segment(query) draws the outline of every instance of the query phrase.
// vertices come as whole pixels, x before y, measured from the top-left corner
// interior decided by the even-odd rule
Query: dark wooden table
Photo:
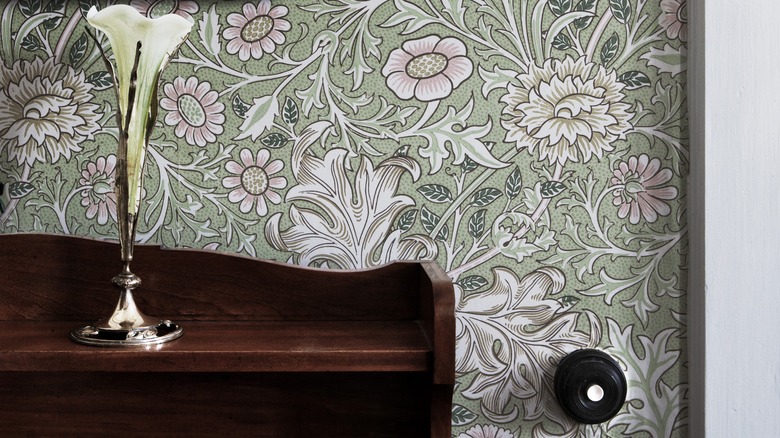
[[[120,267],[118,244],[73,237],[25,234],[0,236],[0,430],[13,436],[95,436],[108,434],[162,436],[449,437],[454,370],[454,300],[452,284],[440,267],[433,262],[400,262],[365,271],[319,270],[213,252],[136,247],[133,269],[144,281],[136,294],[141,310],[150,315],[171,319],[185,327],[182,339],[153,347],[105,348],[77,345],[68,339],[69,331],[110,313],[119,295],[109,283]]]

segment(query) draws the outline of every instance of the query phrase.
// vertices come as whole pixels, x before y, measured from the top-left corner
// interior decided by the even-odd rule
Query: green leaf
[[[452,408],[452,426],[461,426],[466,425],[472,422],[478,418],[478,416],[466,408],[458,404],[454,404]]]
[[[477,275],[473,275],[464,278],[456,282],[460,287],[467,291],[473,291],[487,285],[488,281],[484,277]]]
[[[468,231],[471,236],[476,239],[482,236],[485,230],[486,221],[485,220],[486,213],[486,209],[480,209],[471,216],[468,223]]]
[[[51,0],[43,9],[44,12],[58,12],[63,13],[65,6],[65,0]],[[52,30],[58,26],[61,22],[61,18],[52,18],[43,22],[43,27],[47,30]]]
[[[551,10],[556,16],[560,16],[568,12],[571,8],[572,4],[571,0],[549,0],[548,4],[549,4]]]
[[[22,43],[27,35],[31,34],[31,32],[48,20],[54,18],[61,18],[63,14],[56,12],[40,12],[26,20],[24,22],[19,28],[13,41],[13,51],[19,58],[21,55]],[[9,42],[3,41],[3,45],[6,51],[11,47],[10,40]]]
[[[275,96],[270,95],[254,99],[253,104],[246,114],[246,118],[238,130],[242,132],[233,139],[237,141],[249,138],[254,141],[267,130],[272,126],[275,118],[279,112],[279,106],[278,101]]]
[[[499,189],[491,187],[487,187],[479,190],[473,195],[471,200],[470,205],[478,207],[482,207],[488,205],[500,197],[502,193]]]
[[[687,50],[684,44],[677,49],[666,42],[661,50],[654,47],[650,47],[649,51],[639,58],[646,60],[648,66],[655,67],[659,73],[670,73],[673,77],[687,70]]]
[[[82,15],[82,16],[86,18],[88,12],[91,8],[93,6],[100,8],[99,0],[79,0],[79,8]]]
[[[77,65],[83,58],[88,48],[88,37],[86,32],[82,32],[81,36],[77,40],[70,49],[69,54],[70,65]]]
[[[629,71],[620,75],[617,80],[622,83],[626,84],[626,89],[631,90],[640,88],[651,85],[650,79],[647,75],[642,72],[638,71]]]
[[[601,58],[602,64],[606,66],[616,55],[618,51],[619,47],[619,38],[617,33],[613,32],[612,36],[606,41],[601,50]]]
[[[560,32],[553,40],[552,45],[555,49],[562,50],[566,50],[572,47],[571,42],[568,36]]]
[[[467,121],[474,110],[474,99],[472,98],[458,111],[453,107],[449,107],[446,114],[438,121],[419,130],[417,134],[427,139],[428,145],[419,150],[420,157],[429,159],[431,167],[431,173],[435,173],[441,169],[444,159],[450,156],[447,146],[451,149],[454,156],[453,164],[457,165],[462,163],[467,156],[479,164],[489,168],[501,168],[507,165],[493,156],[487,142],[483,142],[482,138],[488,135],[492,129],[492,122],[489,118],[485,125],[477,125],[467,126]]]
[[[574,296],[566,295],[557,300],[563,306],[563,310],[567,310],[571,308],[581,301],[580,300],[580,299]]]
[[[19,199],[25,196],[34,190],[35,187],[29,182],[20,181],[9,184],[9,195],[11,199]]]
[[[43,47],[40,40],[37,36],[33,35],[26,35],[23,40],[21,46],[25,51],[29,52],[33,52]]]
[[[435,203],[444,203],[452,201],[453,199],[451,192],[448,188],[438,184],[428,184],[420,187],[416,190],[419,192],[428,200]]]
[[[429,24],[435,23],[435,20],[427,13],[418,7],[406,1],[394,0],[394,6],[398,11],[380,26],[387,28],[405,24],[404,28],[400,33],[405,35],[416,31]]]
[[[421,213],[421,222],[426,232],[432,232],[440,220],[439,216],[427,209],[427,207],[423,205],[420,211]]]
[[[507,196],[511,199],[516,198],[519,194],[522,188],[522,178],[519,166],[516,166],[512,173],[508,177],[505,184],[505,192]]]
[[[467,173],[475,170],[478,168],[478,164],[474,161],[468,157],[465,157],[463,163],[461,163],[461,168],[464,173]]]
[[[631,15],[632,9],[631,5],[630,0],[610,0],[609,5],[613,15],[619,23],[625,24],[629,19]]]
[[[269,135],[261,139],[261,143],[268,147],[273,148],[281,148],[290,140],[283,135],[279,133],[270,133]]]
[[[410,145],[403,145],[400,147],[394,152],[393,157],[404,157],[408,156],[409,148],[410,150]]]
[[[26,17],[30,17],[35,14],[39,12],[41,8],[41,0],[19,0],[19,9]]]
[[[403,232],[408,231],[413,225],[415,221],[417,213],[417,210],[411,209],[413,210],[408,210],[402,214],[399,218],[397,223],[397,227]]]
[[[444,225],[439,231],[435,237],[435,240],[444,241],[449,237],[449,229],[448,225]]]
[[[219,15],[216,11],[216,4],[213,4],[209,10],[203,13],[203,18],[198,21],[199,26],[198,33],[202,46],[212,55],[217,56],[221,50],[221,45],[219,36],[220,32]]]
[[[547,181],[541,184],[541,193],[543,198],[552,198],[558,195],[563,192],[567,188],[564,184],[558,181]]]
[[[294,125],[298,122],[299,118],[299,111],[296,103],[290,97],[286,97],[283,108],[282,116],[285,123],[290,125]]]
[[[109,72],[105,71],[99,71],[91,74],[86,78],[86,82],[93,85],[97,91],[103,90],[112,87],[114,83],[113,78]]]
[[[596,0],[580,0],[575,6],[574,11],[587,11],[594,12],[595,10]],[[578,29],[583,29],[587,27],[592,23],[593,17],[585,17],[577,19],[572,24]]]
[[[545,58],[550,58],[552,49],[555,39],[558,35],[563,33],[563,30],[576,20],[582,18],[594,16],[594,13],[586,11],[574,11],[557,18],[550,26],[547,35],[547,42],[544,54],[545,54]]]
[[[232,100],[232,108],[235,114],[240,117],[244,118],[249,109],[249,104],[243,101],[237,93]]]

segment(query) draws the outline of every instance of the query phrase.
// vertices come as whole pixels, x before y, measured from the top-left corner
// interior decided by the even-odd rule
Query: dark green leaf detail
[[[4,212],[5,208],[4,204],[1,198],[0,199],[0,214],[2,214]],[[4,185],[1,181],[0,183],[0,196],[2,196],[4,192]]]
[[[21,181],[9,184],[9,194],[11,199],[19,199],[25,196],[34,190],[34,186],[28,182]]]
[[[564,191],[566,187],[563,183],[556,181],[547,181],[541,184],[541,194],[543,198],[552,198],[558,195]]]
[[[69,54],[70,65],[77,65],[84,57],[88,48],[88,37],[86,32],[82,32],[81,36],[77,40],[70,49]]]
[[[36,36],[31,34],[27,34],[22,41],[21,47],[28,52],[33,52],[39,49],[43,48],[40,39]]]
[[[480,237],[484,233],[486,224],[485,219],[486,213],[486,209],[481,209],[474,213],[469,220],[468,225],[468,231],[471,236],[476,239]]]
[[[580,299],[574,296],[562,296],[558,301],[563,307],[564,311],[565,310],[569,309],[574,306],[581,301],[580,300]]]
[[[461,164],[461,168],[464,173],[467,173],[476,170],[478,166],[478,163],[477,163],[473,160],[467,156],[466,156]]]
[[[552,12],[557,16],[563,15],[568,12],[571,8],[572,4],[572,0],[549,0],[549,5]]]
[[[237,93],[232,100],[232,108],[234,112],[238,117],[245,118],[246,114],[250,108],[249,104],[243,101]]]
[[[444,225],[440,230],[435,237],[435,240],[444,241],[449,237],[449,229],[448,225]]]
[[[566,50],[572,47],[570,38],[563,33],[559,33],[553,40],[552,45],[555,49],[562,50]]]
[[[52,0],[44,7],[43,12],[64,12],[65,6],[65,0]],[[52,18],[44,21],[43,26],[46,30],[52,30],[58,26],[61,22],[61,18]]]
[[[466,408],[458,404],[454,404],[452,410],[452,426],[462,426],[468,424],[472,422],[478,418],[478,416]]]
[[[595,12],[596,0],[581,0],[575,5],[574,10],[577,11],[586,11]],[[591,17],[585,17],[577,19],[572,24],[578,29],[583,29],[589,26],[594,18]]]
[[[297,105],[290,97],[286,97],[284,104],[282,113],[283,119],[286,123],[290,125],[294,125],[298,122],[299,118],[299,111]]]
[[[508,177],[505,184],[505,192],[507,196],[511,199],[516,198],[519,194],[522,188],[522,178],[519,166],[516,166],[512,173]]]
[[[630,0],[610,0],[609,4],[613,15],[618,22],[625,24],[629,19],[631,15],[632,9],[631,5]]]
[[[639,71],[629,71],[622,74],[618,77],[618,81],[626,85],[626,89],[632,90],[652,85],[651,84],[649,77],[645,74]]]
[[[456,282],[460,287],[467,291],[473,291],[487,285],[488,281],[484,277],[477,275],[473,275],[464,278]]]
[[[420,187],[417,190],[428,200],[435,203],[444,203],[452,201],[453,199],[452,195],[449,189],[441,185],[437,184],[428,184]]]
[[[86,82],[92,84],[96,90],[103,90],[109,88],[113,85],[113,79],[110,73],[106,71],[100,71],[91,74],[86,78]]]
[[[40,12],[41,6],[41,0],[19,0],[19,9],[25,16],[29,17],[36,14]]]
[[[83,17],[86,18],[88,12],[92,6],[95,6],[99,8],[99,0],[79,0],[79,5],[80,11]]]
[[[269,135],[261,139],[261,143],[268,147],[273,148],[281,148],[289,141],[287,137],[279,133],[270,133]]]
[[[473,196],[470,205],[478,207],[482,207],[488,205],[497,199],[502,196],[502,192],[498,189],[489,187],[478,190]]]
[[[417,213],[417,210],[407,210],[400,216],[397,223],[397,227],[403,232],[408,231],[413,225],[415,221]]]
[[[421,211],[420,209],[421,215],[420,217],[424,230],[429,233],[433,231],[437,224],[440,220],[440,217],[426,208],[425,206],[422,206]]]
[[[404,157],[408,156],[408,154],[410,147],[409,145],[403,145],[397,149],[393,155],[395,157]]]
[[[611,61],[613,60],[617,53],[619,48],[619,38],[617,33],[613,32],[612,36],[606,41],[601,50],[601,60],[603,65],[607,65]]]

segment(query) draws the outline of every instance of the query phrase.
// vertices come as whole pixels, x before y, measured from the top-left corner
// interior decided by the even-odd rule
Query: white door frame
[[[688,187],[689,239],[690,245],[688,302],[689,418],[689,437],[780,437],[780,286],[780,133],[780,49],[780,4],[777,0],[717,1],[689,0],[689,54],[688,85],[691,170]]]

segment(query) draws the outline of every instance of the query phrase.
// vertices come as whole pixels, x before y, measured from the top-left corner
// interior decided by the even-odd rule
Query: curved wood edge
[[[425,280],[420,286],[422,302],[421,306],[423,326],[435,352],[433,367],[434,371],[433,378],[434,384],[454,385],[455,379],[455,300],[453,284],[447,274],[436,262],[430,261],[418,262],[422,268]]]

